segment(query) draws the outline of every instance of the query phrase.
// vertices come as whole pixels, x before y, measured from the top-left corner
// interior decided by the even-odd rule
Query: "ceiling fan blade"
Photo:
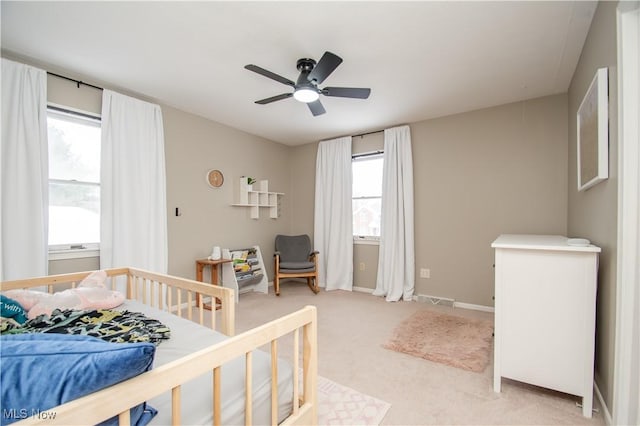
[[[260,104],[262,105],[281,100],[292,97],[293,93],[286,93],[278,95],[272,97],[263,99],[261,100],[255,101],[256,104]]]
[[[313,116],[317,116],[325,113],[326,111],[323,106],[319,100],[316,100],[316,101],[308,103],[307,104],[309,108],[313,115]]]
[[[343,60],[336,55],[330,52],[326,51],[318,62],[309,74],[307,78],[310,81],[315,80],[317,85],[318,84],[322,83],[340,64]]]
[[[269,78],[279,82],[287,85],[294,86],[295,84],[294,82],[286,78],[272,72],[264,69],[258,66],[251,64],[244,66],[245,69],[252,71]]]
[[[369,97],[371,90],[370,88],[358,88],[336,87],[326,87],[322,90],[322,94],[327,96],[351,98],[366,99]]]

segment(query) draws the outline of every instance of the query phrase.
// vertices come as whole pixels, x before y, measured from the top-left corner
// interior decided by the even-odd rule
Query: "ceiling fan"
[[[366,88],[334,87],[318,87],[341,63],[342,59],[333,53],[326,51],[318,62],[312,59],[306,58],[298,59],[296,67],[301,72],[296,82],[252,64],[246,65],[244,68],[294,88],[293,93],[285,93],[260,100],[254,102],[262,105],[292,97],[301,102],[306,103],[314,116],[323,115],[326,111],[319,99],[320,94],[327,96],[363,99],[367,99],[372,89]]]

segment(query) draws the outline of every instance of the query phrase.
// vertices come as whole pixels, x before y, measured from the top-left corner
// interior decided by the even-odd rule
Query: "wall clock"
[[[216,169],[212,169],[207,172],[206,178],[207,182],[211,187],[216,188],[222,186],[222,185],[224,181],[224,177],[221,171]]]

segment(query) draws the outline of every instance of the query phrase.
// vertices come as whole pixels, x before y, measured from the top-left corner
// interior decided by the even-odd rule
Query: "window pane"
[[[357,236],[374,237],[380,237],[380,231],[381,206],[382,186],[383,160],[382,155],[357,158],[352,161],[353,187],[352,192],[353,234]]]
[[[74,183],[58,183],[50,182],[49,187],[50,191],[49,210],[49,245],[88,243],[98,243],[100,239],[100,187],[96,185],[90,185]]]
[[[99,183],[100,177],[100,124],[93,120],[70,117],[64,114],[60,114],[49,111],[48,116],[49,164],[49,175],[50,179],[74,180]]]
[[[357,159],[352,162],[353,186],[353,190],[352,197],[376,196],[379,197],[382,195],[382,181],[383,161],[383,157],[372,157],[374,158],[361,159]]]
[[[101,132],[99,120],[68,113],[60,112],[49,109],[47,117],[48,128],[49,164],[49,246],[77,244],[100,243],[100,166]]]
[[[372,199],[356,199],[352,200],[353,218],[353,234],[360,236],[380,236],[381,201],[381,198],[374,198]]]

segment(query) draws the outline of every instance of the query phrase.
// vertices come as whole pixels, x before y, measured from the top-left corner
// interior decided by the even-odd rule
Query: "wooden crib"
[[[201,375],[212,374],[211,387],[212,400],[207,409],[214,425],[222,424],[223,414],[222,407],[225,396],[221,391],[221,367],[239,357],[244,357],[244,424],[263,423],[293,425],[312,425],[317,423],[317,315],[315,307],[310,306],[237,335],[234,332],[235,296],[233,290],[182,278],[131,268],[106,269],[113,290],[117,286],[115,278],[121,277],[128,299],[188,320],[226,335],[224,340],[181,357],[123,382],[47,410],[56,415],[43,417],[33,416],[16,423],[16,425],[31,424],[61,425],[78,424],[95,424],[117,415],[121,426],[130,424],[129,409],[164,393],[170,393],[171,404],[171,424],[178,425],[182,424],[181,400],[192,397],[182,392],[182,385]],[[267,344],[270,352],[271,402],[271,418],[254,419],[252,405],[252,379],[257,372],[252,371],[252,358],[256,349]],[[293,339],[291,411],[278,418],[278,339],[288,335]],[[75,286],[92,271],[1,282],[0,290],[46,287],[50,292]],[[204,309],[204,301],[215,297],[221,302],[221,309],[212,313]],[[162,351],[162,344],[157,350]]]

